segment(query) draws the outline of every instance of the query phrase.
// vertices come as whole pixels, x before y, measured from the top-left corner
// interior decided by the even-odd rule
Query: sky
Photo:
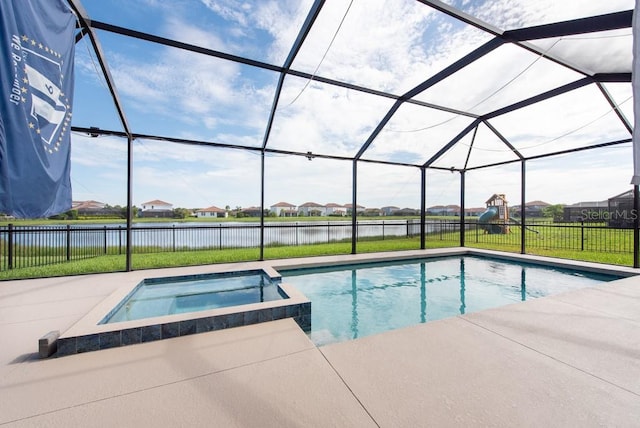
[[[131,128],[136,133],[254,147],[262,146],[279,75],[274,72],[104,32],[96,31]],[[327,0],[292,66],[294,70],[401,95],[491,39],[489,35],[412,0]],[[90,18],[279,66],[285,61],[310,8],[312,1],[118,0],[82,0]],[[254,151],[186,145],[143,139],[134,140],[133,205],[157,199],[185,208],[260,206],[261,155]],[[287,75],[268,140],[269,149],[351,157],[355,155],[393,104],[394,100]],[[530,51],[506,44],[418,95],[416,100],[483,114],[579,79],[581,75]],[[524,155],[531,156],[631,137],[598,88],[591,85],[489,121]],[[602,200],[628,190],[632,171],[631,143],[612,147],[526,162],[526,201],[561,203]],[[265,159],[265,206],[281,202],[352,203],[352,162],[269,153]],[[471,122],[470,118],[405,102],[364,153],[363,159],[422,164]],[[72,183],[74,200],[95,200],[113,205],[126,205],[127,140],[108,136],[95,138],[75,132],[72,136]],[[537,0],[449,0],[452,5],[496,27],[510,29],[631,9],[634,0]],[[631,72],[631,29],[595,34],[532,41],[541,52],[570,59],[572,64],[593,72]],[[90,44],[86,38],[77,44],[73,126],[123,130]],[[359,162],[357,168],[358,204],[368,207],[420,207],[420,168]],[[442,168],[474,166],[516,159],[514,154],[483,124],[433,164]],[[521,165],[515,164],[466,172],[466,207],[480,207],[493,193],[505,193],[512,205],[521,201]],[[431,170],[427,174],[427,206],[460,204],[460,173]],[[630,123],[634,123],[630,83],[604,84]]]

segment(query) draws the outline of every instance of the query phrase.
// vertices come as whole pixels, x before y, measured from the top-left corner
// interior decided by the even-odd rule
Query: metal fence
[[[633,229],[616,227],[609,227],[604,224],[582,223],[530,223],[525,226],[525,242],[527,251],[534,251],[535,249],[554,250],[583,251],[633,254]],[[474,223],[472,228],[466,230],[465,241],[467,245],[482,244],[492,246],[520,248],[521,244],[521,225],[509,225],[507,233],[497,234],[487,234],[481,225]]]
[[[0,226],[0,270],[46,265],[106,255],[124,254],[126,250],[126,229],[123,225],[9,226]],[[242,248],[259,248],[261,244],[261,229],[258,223],[220,223],[208,225],[192,225],[187,223],[179,225],[159,226],[136,225],[132,230],[132,250],[134,254]],[[627,253],[633,253],[633,230],[589,224],[527,224],[525,229],[526,249],[534,248]],[[352,222],[336,221],[332,222],[309,222],[265,223],[263,239],[265,247],[307,245],[351,241]],[[391,239],[401,237],[415,238],[421,235],[421,226],[419,220],[390,220],[386,221],[362,221],[357,223],[356,234],[358,241]],[[489,234],[476,222],[468,222],[465,226],[465,243],[470,246],[498,246],[518,250],[521,244],[520,225],[509,225],[507,234]],[[425,223],[426,243],[440,241],[439,246],[457,246],[460,242],[460,221],[436,221],[430,220]]]
[[[187,223],[178,225],[158,226],[135,225],[132,229],[132,250],[134,254],[242,248],[259,248],[264,238],[264,247],[305,245],[351,241],[352,222],[310,222],[266,223],[262,239],[260,225],[255,223],[222,223],[207,225],[194,225]],[[126,228],[122,225],[104,225],[84,226],[80,225],[52,226],[0,226],[0,270],[46,265],[107,255],[125,254],[126,250]],[[420,235],[420,223],[410,220],[357,222],[356,234],[359,239],[388,239],[392,237],[412,237]]]

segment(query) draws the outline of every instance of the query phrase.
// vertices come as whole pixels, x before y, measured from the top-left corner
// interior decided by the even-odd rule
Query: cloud
[[[288,54],[302,24],[312,4],[310,0],[302,1],[287,0],[250,2],[224,2],[212,0],[202,0],[203,4],[230,25],[226,35],[233,39],[238,51],[251,57],[257,56],[277,65],[281,65]],[[262,51],[257,51],[256,46],[263,46],[267,47]]]
[[[222,4],[224,3],[222,2],[211,0],[202,0],[203,4],[214,12],[221,16],[223,19],[237,23],[242,26],[247,26],[248,21],[247,12],[251,7],[248,3],[244,2]]]
[[[117,37],[105,42],[113,72],[134,130],[259,148],[262,143],[278,75],[235,63],[137,41],[113,44]],[[416,86],[492,37],[417,2],[370,1],[355,1],[318,71],[318,75],[400,94]],[[179,206],[258,205],[260,195],[260,157],[251,153],[136,140],[136,200],[165,199]],[[267,147],[302,152],[347,156],[355,155],[393,104],[393,100],[287,76]],[[192,19],[187,9],[157,8],[165,15],[150,25],[158,25],[158,33],[190,43],[282,64],[312,3],[289,1],[231,2],[203,0],[197,9],[203,19]],[[506,45],[424,92],[417,99],[483,114],[582,77],[578,74],[511,45]],[[536,154],[622,138],[628,134],[597,88],[588,88],[491,120],[492,125],[526,154]],[[422,164],[471,122],[471,118],[404,103],[365,154],[365,158]],[[267,155],[267,204],[283,200],[345,203],[351,200],[351,163],[290,156]],[[629,172],[600,163],[595,155],[580,163],[564,156],[561,162],[547,161],[556,170],[540,172],[538,166],[531,166],[528,197],[558,202],[582,195],[604,193],[627,185]],[[501,28],[513,28],[633,8],[631,0],[581,2],[579,9],[572,2],[511,0],[464,1],[451,2]],[[418,207],[420,186],[418,169],[359,164],[359,198],[366,206],[392,205]],[[535,42],[593,69],[616,70],[628,67],[628,41],[623,37],[607,39]],[[318,67],[350,3],[326,2],[292,67],[312,74]],[[468,205],[481,205],[490,194],[503,191],[519,199],[519,164],[469,173]],[[124,142],[99,138],[95,144],[90,140],[74,156],[74,162],[81,168],[101,166],[104,175],[121,169]],[[498,137],[481,126],[473,145],[470,166],[514,158]],[[430,172],[429,201],[458,204],[459,174]],[[471,133],[436,163],[445,168],[464,165],[472,137]],[[629,85],[610,85],[619,103],[629,96]],[[80,74],[95,73],[88,57],[78,62]],[[581,188],[578,178],[582,169],[589,169],[589,185]],[[625,156],[608,154],[606,158],[618,161]],[[593,46],[606,54],[594,56]]]
[[[422,37],[429,25],[433,14],[432,10],[415,2],[354,2],[347,14],[348,2],[329,2],[325,4],[319,17],[294,63],[294,68],[312,73],[317,68],[324,53],[327,53],[318,71],[318,75],[360,84],[366,81],[366,86],[381,90],[398,91],[400,85],[406,85],[407,75],[415,76],[423,73],[425,68],[424,60],[427,56],[423,48]],[[343,26],[338,30],[340,21],[345,17]],[[335,34],[335,39],[328,52],[326,52]]]
[[[170,161],[166,159],[152,161],[145,159],[134,165],[134,197],[137,202],[153,199],[161,199],[172,203],[176,206],[191,208],[196,207],[235,205],[246,206],[259,204],[260,192],[260,158],[244,151],[232,150],[209,149],[199,151],[201,155],[206,152],[205,156],[198,160],[185,157],[178,161]],[[193,153],[198,151],[191,148],[184,151]]]
[[[87,167],[94,167],[100,170],[118,169],[122,167],[123,162],[126,162],[127,150],[127,140],[122,138],[112,137],[108,137],[92,138],[86,135],[72,134],[72,146],[71,155],[73,165],[81,165]]]
[[[346,89],[314,82],[304,89],[305,80],[289,77],[285,81],[285,85],[277,112],[269,147],[300,151],[347,156],[354,156],[381,118],[392,104],[393,100],[377,97]]]

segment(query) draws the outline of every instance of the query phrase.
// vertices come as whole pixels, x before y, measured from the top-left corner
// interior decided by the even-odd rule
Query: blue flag
[[[69,210],[72,199],[70,177],[70,138],[71,108],[73,96],[73,73],[76,17],[65,0],[0,0],[0,212],[22,218],[37,218],[50,216]]]

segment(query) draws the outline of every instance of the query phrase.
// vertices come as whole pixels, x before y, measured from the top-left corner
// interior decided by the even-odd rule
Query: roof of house
[[[506,202],[506,198],[505,194],[494,194],[484,203],[489,203],[497,199],[500,199]]]
[[[326,206],[313,202],[307,202],[299,206],[299,208],[304,208],[308,207],[311,208],[315,207],[319,208],[323,208]]]
[[[480,207],[474,207],[476,208],[470,208],[464,210],[467,212],[483,212],[488,208]]]
[[[289,208],[291,207],[295,207],[295,205],[285,202],[279,202],[275,204],[270,207],[285,207]]]
[[[565,206],[568,207],[576,207],[581,208],[579,207],[596,208],[608,208],[608,201],[587,201],[585,202],[580,202],[570,205]]]
[[[344,207],[346,208],[350,208],[354,205],[352,204],[344,204]],[[365,207],[358,204],[356,204],[356,208],[362,208],[364,209]]]
[[[251,211],[261,211],[261,208],[259,207],[254,206],[250,207],[244,208],[240,211],[244,212]]]
[[[142,205],[163,205],[172,206],[173,204],[160,200],[154,200],[150,201],[142,203]]]
[[[624,198],[633,198],[633,190],[631,189],[619,194],[609,198],[611,201],[611,199]]]
[[[345,208],[343,207],[345,206],[334,203],[329,203],[324,206],[327,208]]]
[[[211,206],[211,207],[196,210],[196,212],[209,212],[222,213],[226,212],[226,211],[222,209],[215,206]]]
[[[72,204],[72,208],[75,209],[100,209],[104,208],[106,204],[104,203],[92,200],[88,200],[90,201],[73,201]]]
[[[526,201],[525,206],[550,206],[551,204],[538,200],[534,200],[536,201],[527,202]]]
[[[399,207],[395,206],[385,206],[380,209],[384,210],[399,209]]]

